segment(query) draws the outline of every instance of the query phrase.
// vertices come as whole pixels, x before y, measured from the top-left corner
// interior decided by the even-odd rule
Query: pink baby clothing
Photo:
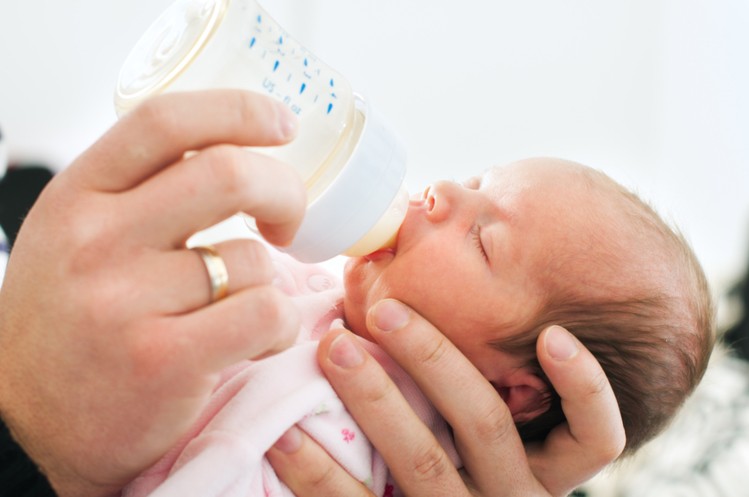
[[[248,361],[226,369],[206,408],[190,432],[157,463],[130,483],[122,492],[122,497],[184,497],[189,496],[212,497],[290,497],[294,494],[278,479],[264,454],[287,429],[296,424],[315,440],[353,476],[368,486],[376,496],[391,497],[402,495],[392,479],[385,464],[336,395],[317,365],[316,352],[318,339],[331,329],[343,327],[342,314],[343,289],[340,280],[319,266],[302,264],[283,254],[273,254],[277,275],[274,284],[290,295],[299,308],[303,325],[296,345],[279,354],[257,361]],[[381,363],[422,421],[431,429],[457,467],[460,463],[448,427],[408,375],[375,344],[361,339],[365,348]]]

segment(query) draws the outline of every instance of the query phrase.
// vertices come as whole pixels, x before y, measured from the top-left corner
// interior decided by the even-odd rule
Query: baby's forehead
[[[522,204],[530,203],[534,204],[541,199],[549,199],[548,203],[544,202],[550,209],[555,202],[563,199],[567,201],[577,198],[581,200],[596,188],[590,188],[591,178],[587,178],[583,169],[564,163],[559,163],[551,161],[521,161],[505,165],[496,165],[484,170],[481,174],[466,179],[463,183],[465,187],[481,190],[504,208],[521,208]]]
[[[543,182],[546,180],[567,178],[574,181],[590,180],[595,170],[587,166],[574,162],[561,159],[551,158],[531,158],[505,164],[497,164],[490,167],[483,171],[480,175],[485,178],[505,176],[505,175],[525,178],[539,182]]]
[[[477,183],[502,195],[515,195],[524,194],[563,201],[568,205],[572,202],[578,202],[586,204],[590,202],[608,204],[625,200],[629,196],[626,189],[603,172],[578,163],[559,159],[540,158],[524,160],[504,165],[494,165],[467,181],[473,184]],[[587,207],[579,206],[583,209],[591,207]]]

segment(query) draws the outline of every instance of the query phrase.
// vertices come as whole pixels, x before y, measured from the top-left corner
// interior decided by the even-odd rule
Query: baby
[[[663,428],[702,377],[713,345],[713,309],[705,277],[690,247],[643,202],[600,172],[571,162],[544,158],[527,160],[491,170],[462,184],[438,181],[412,201],[395,248],[349,260],[344,271],[344,290],[321,269],[278,258],[278,283],[299,304],[304,328],[299,345],[272,358],[240,365],[227,371],[203,417],[178,447],[126,489],[124,495],[222,495],[236,491],[238,495],[292,495],[275,476],[263,455],[284,431],[296,423],[321,443],[334,458],[378,495],[400,495],[381,460],[363,436],[317,368],[315,361],[315,340],[332,327],[346,326],[360,337],[386,369],[457,465],[461,464],[445,424],[406,375],[371,342],[365,324],[366,311],[382,298],[395,298],[410,306],[439,328],[494,386],[509,408],[525,441],[540,439],[564,419],[559,401],[535,358],[535,342],[542,329],[555,324],[566,327],[598,358],[611,383],[620,407],[627,436],[626,453],[634,451]]]

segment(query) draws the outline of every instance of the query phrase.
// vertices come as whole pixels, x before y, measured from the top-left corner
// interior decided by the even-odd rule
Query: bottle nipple
[[[398,232],[405,218],[408,209],[409,201],[409,196],[405,187],[401,186],[391,204],[382,216],[377,222],[364,236],[342,254],[350,257],[367,255],[379,250],[395,248]]]

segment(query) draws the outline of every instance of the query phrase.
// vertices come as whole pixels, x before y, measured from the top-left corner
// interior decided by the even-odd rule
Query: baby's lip
[[[385,258],[389,257],[393,257],[395,254],[395,248],[383,248],[385,249],[380,249],[372,253],[363,256],[367,261],[372,262],[376,262]]]
[[[383,259],[384,258],[390,258],[394,257],[397,251],[400,233],[400,229],[387,245],[367,255],[363,256],[367,261],[371,262],[375,262]]]
[[[363,256],[366,261],[375,262],[387,257],[394,257],[397,252],[400,239],[400,229],[390,244],[385,247]],[[421,208],[425,206],[428,200],[427,198],[428,188],[426,192],[412,195],[409,199],[409,209],[414,208]]]

